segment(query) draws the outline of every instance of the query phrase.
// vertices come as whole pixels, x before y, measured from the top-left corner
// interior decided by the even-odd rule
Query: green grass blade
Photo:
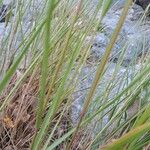
[[[47,8],[47,12],[46,12],[47,14],[44,33],[45,34],[44,41],[44,48],[42,64],[42,70],[40,82],[40,97],[38,101],[37,111],[36,120],[36,128],[39,129],[42,121],[42,117],[44,109],[45,103],[44,99],[45,99],[46,84],[47,80],[48,72],[48,60],[49,56],[50,40],[50,29],[53,13],[55,6],[54,8],[55,4],[54,6],[55,2],[55,0],[49,0]]]
[[[124,135],[119,139],[116,140],[110,144],[109,144],[103,148],[100,149],[103,150],[113,150],[111,149],[119,150],[123,150],[125,145],[128,143],[131,143],[133,139],[134,140],[136,138],[141,136],[146,132],[150,131],[150,124],[149,122],[136,128],[132,130],[128,133]]]
[[[0,83],[0,93],[2,93],[2,91],[5,87],[9,80],[16,70],[19,64],[27,52],[31,44],[39,33],[43,27],[43,26],[45,23],[45,21],[42,21],[44,22],[40,25],[39,26],[35,32],[29,40],[25,47],[22,51],[20,55],[12,65],[8,71],[6,73],[4,77]]]

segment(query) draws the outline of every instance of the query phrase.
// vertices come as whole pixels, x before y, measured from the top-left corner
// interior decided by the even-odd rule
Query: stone
[[[97,88],[95,94],[93,98],[92,104],[89,109],[89,111],[92,111],[94,103],[99,107],[98,103],[95,103],[96,98],[100,98],[98,100],[102,102],[103,100],[103,94],[109,82],[110,82],[116,67],[116,63],[118,60],[123,49],[125,49],[122,65],[119,67],[116,75],[112,82],[112,84],[118,83],[117,86],[112,86],[112,87],[106,100],[111,99],[122,89],[126,87],[128,82],[129,84],[138,71],[139,71],[141,66],[137,64],[130,66],[131,63],[134,62],[134,59],[142,54],[144,48],[144,51],[149,52],[150,42],[150,22],[147,18],[143,21],[139,21],[143,14],[143,10],[141,6],[137,5],[133,5],[132,9],[130,7],[129,13],[124,24],[117,40],[114,46],[110,57],[110,61],[100,83]],[[90,56],[94,61],[99,62],[101,59],[106,47],[110,40],[111,35],[114,30],[117,23],[121,14],[122,8],[118,5],[120,7],[115,7],[115,9],[111,9],[104,18],[102,22],[103,30],[97,33],[93,44],[91,50]],[[86,66],[82,68],[82,69],[79,75],[78,84],[75,92],[72,96],[73,100],[72,107],[72,113],[71,115],[73,124],[76,124],[83,106],[84,101],[94,78],[97,66]],[[137,112],[138,103],[136,103],[128,109],[130,110],[126,113],[129,117],[133,116]],[[107,115],[103,121],[104,124],[108,123],[109,119]],[[118,88],[120,84],[121,88]]]
[[[134,0],[135,4],[139,5],[144,9],[146,9],[149,4],[150,4],[150,0],[135,0],[135,2]]]
[[[135,0],[135,4],[140,5],[145,11],[147,8],[148,7],[149,7],[147,11],[146,13],[149,17],[150,13],[150,0]]]
[[[122,64],[124,66],[128,66],[134,61],[133,58],[137,57],[137,58],[141,56],[141,54],[146,52],[150,52],[149,48],[150,44],[150,32],[149,25],[150,27],[150,22],[147,18],[146,20],[147,20],[143,25],[142,20],[140,23],[138,19],[142,17],[142,9],[139,5],[134,5],[129,11],[128,15],[124,24],[120,32],[117,40],[112,50],[110,57],[110,61],[117,62],[118,62],[119,58],[120,57],[122,52],[124,51],[124,54]],[[104,18],[102,22],[103,30],[98,33],[97,34],[91,49],[90,58],[93,58],[90,60],[100,61],[105,51],[106,47],[110,40],[111,35],[114,30],[117,23],[119,19],[121,11],[121,9],[115,10],[111,9]]]
[[[108,63],[106,69],[98,86],[95,92],[91,106],[89,109],[89,111],[93,111],[91,110],[95,108],[93,107],[99,107],[103,101],[104,98],[106,102],[107,101],[113,98],[123,89],[129,84],[135,75],[136,73],[140,68],[139,64],[134,67],[126,68],[121,66],[119,67],[117,72],[115,73],[117,66],[115,63]],[[72,116],[72,122],[75,124],[77,121],[79,117],[79,115],[82,109],[83,104],[88,92],[89,88],[90,88],[94,78],[96,72],[97,66],[86,66],[82,68],[82,69],[79,76],[79,82],[76,88],[76,90],[72,96],[73,100],[71,118]],[[98,97],[100,103],[96,103],[96,105],[95,106],[95,102]],[[105,95],[104,94],[106,90],[108,90],[107,94],[109,94],[107,96]],[[106,120],[103,122],[107,123],[108,120],[105,118]],[[113,79],[113,75],[114,73],[114,77]],[[109,84],[110,82],[110,86]]]

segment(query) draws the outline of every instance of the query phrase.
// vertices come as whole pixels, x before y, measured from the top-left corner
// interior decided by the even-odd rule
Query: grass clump
[[[95,94],[104,77],[109,65],[109,59],[114,45],[128,13],[128,11],[132,4],[132,0],[127,0],[123,9],[119,20],[104,53],[101,60],[95,64],[90,64],[92,68],[97,68],[93,76],[92,84],[88,89],[76,124],[73,124],[71,119],[72,113],[73,94],[75,93],[79,83],[81,82],[80,77],[82,70],[89,65],[88,60],[92,43],[100,24],[110,8],[111,1],[107,1],[99,0],[93,9],[90,9],[90,1],[78,0],[80,1],[64,0],[49,0],[38,2],[42,6],[37,5],[35,0],[29,1],[15,1],[13,9],[14,15],[8,25],[8,34],[3,36],[1,42],[3,46],[1,49],[2,56],[1,57],[2,62],[1,68],[0,95],[0,149],[30,149],[34,150],[41,149],[45,150],[58,149],[120,149],[140,149],[149,144],[150,138],[149,134],[150,130],[149,116],[149,96],[150,66],[149,55],[142,63],[141,67],[138,71],[133,69],[134,73],[133,79],[128,82],[129,78],[128,72],[131,68],[126,68],[125,74],[121,76],[121,82],[116,82],[117,78],[124,56],[124,49],[121,50],[121,54],[110,79],[106,82],[102,92],[97,96]],[[119,86],[118,92],[111,99],[109,96],[115,87]],[[137,109],[132,116],[128,115],[129,110],[133,108],[135,104]],[[86,41],[88,37],[91,37],[88,43]],[[105,118],[107,118],[107,122],[104,123]],[[127,83],[123,86],[125,80]],[[28,20],[29,24],[25,25]]]

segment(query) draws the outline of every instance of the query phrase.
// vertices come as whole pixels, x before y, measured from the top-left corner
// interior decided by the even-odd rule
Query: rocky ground
[[[128,85],[139,69],[140,70],[141,66],[138,60],[140,59],[143,54],[148,54],[150,51],[150,18],[146,17],[147,18],[142,18],[144,12],[141,6],[135,4],[130,8],[129,13],[123,26],[118,38],[117,42],[116,42],[111,54],[110,61],[108,64],[106,71],[99,86],[98,87],[94,97],[95,99],[99,97],[99,102],[103,102],[104,97],[103,92],[107,89],[109,84],[116,85],[114,89],[110,87],[110,94],[105,98],[106,102],[109,98],[112,98],[122,89]],[[109,12],[102,22],[103,30],[97,33],[94,42],[92,46],[91,51],[89,58],[90,64],[83,68],[82,69],[79,79],[79,83],[77,87],[77,92],[73,95],[74,99],[72,110],[72,118],[73,122],[76,122],[80,112],[88,90],[91,86],[97,66],[95,64],[99,63],[104,52],[107,44],[108,44],[112,33],[119,18],[122,10],[122,4],[124,3],[119,3],[119,5],[115,5]],[[124,50],[124,55],[118,72],[115,75],[115,71],[117,68],[116,64],[120,59],[120,55]],[[127,115],[132,116],[136,112],[138,105],[135,104],[131,110],[130,108]],[[95,106],[93,101],[93,108],[90,109],[92,110]],[[107,116],[104,122],[107,123]],[[101,105],[96,103],[97,107]],[[113,79],[113,74],[115,76]],[[121,85],[121,88],[118,86]],[[133,64],[135,64],[133,68]]]

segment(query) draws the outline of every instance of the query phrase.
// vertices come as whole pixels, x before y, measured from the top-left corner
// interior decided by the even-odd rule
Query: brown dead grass
[[[38,86],[39,82],[38,77],[28,76],[26,79],[16,91],[13,95],[11,99],[11,102],[5,107],[3,111],[0,115],[0,148],[5,150],[6,149],[24,149],[29,148],[30,143],[33,136],[35,132],[34,124],[35,122],[35,112],[38,90]],[[0,98],[0,102],[4,101],[6,97],[14,86],[16,82],[18,79],[18,75],[16,72],[10,81],[7,87]]]
[[[39,83],[39,71],[35,71],[32,75],[28,76],[21,84],[12,96],[10,102],[4,109],[0,114],[0,149],[5,150],[27,150],[29,149],[35,133],[36,133],[35,124],[35,118],[36,106],[38,97]],[[69,109],[65,110],[64,114],[54,134],[50,143],[54,142],[55,140],[59,138],[66,133],[71,126],[70,116]],[[8,85],[1,96],[0,97],[0,103],[2,103],[10,92],[14,86],[21,75],[20,73],[16,72],[11,79]],[[64,106],[66,103],[66,99],[65,99],[61,107],[50,125],[46,135],[44,139],[45,142],[46,140],[54,127],[61,113],[64,108]],[[62,143],[59,147],[55,148],[59,150],[64,148],[66,144],[67,143]],[[45,109],[45,115],[46,113],[47,109],[46,111]]]

